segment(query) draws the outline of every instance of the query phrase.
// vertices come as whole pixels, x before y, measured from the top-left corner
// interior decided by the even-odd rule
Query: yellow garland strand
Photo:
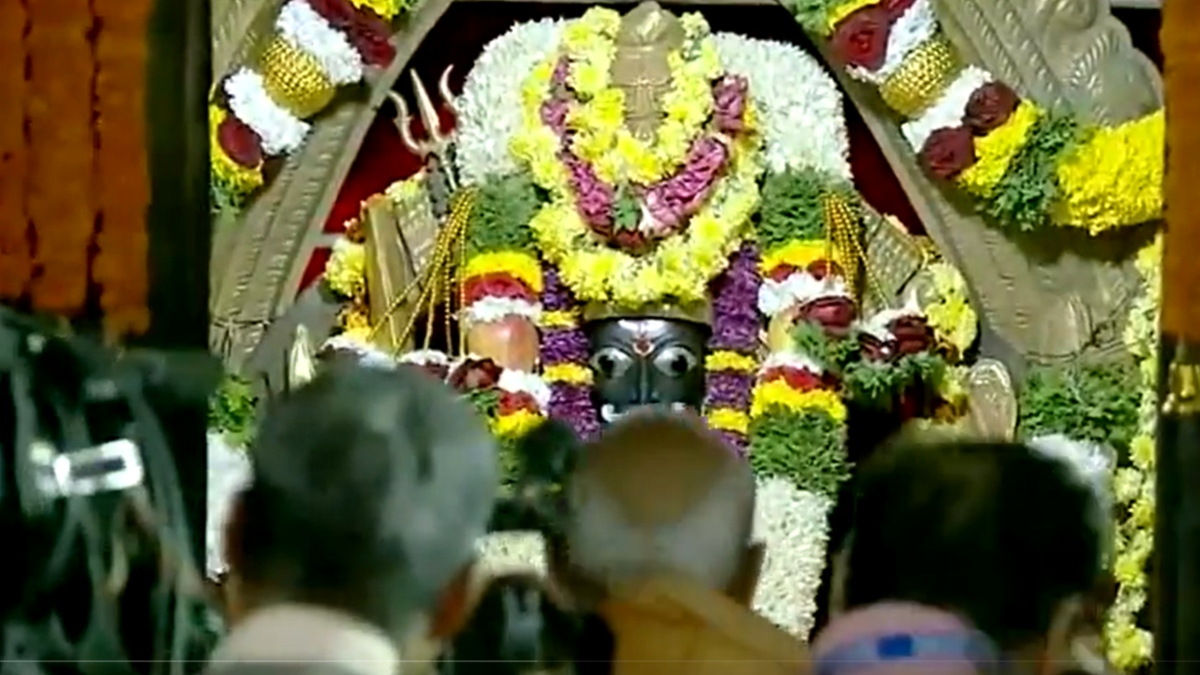
[[[750,413],[751,418],[760,417],[774,406],[780,406],[790,410],[799,411],[810,409],[821,410],[840,423],[845,421],[847,412],[844,404],[836,392],[825,389],[818,389],[807,391],[800,391],[793,388],[783,379],[761,383],[755,387]]]
[[[804,269],[814,262],[828,258],[828,244],[823,240],[794,240],[763,253],[759,266],[760,272],[765,275],[769,274],[774,269],[783,265],[789,265],[796,268]]]
[[[757,369],[758,363],[755,358],[731,351],[723,350],[718,350],[711,353],[706,357],[705,364],[706,370],[710,372],[727,371],[750,373]]]
[[[474,255],[469,259],[460,275],[464,281],[481,276],[500,273],[507,274],[522,282],[534,293],[541,293],[543,280],[541,267],[537,259],[528,253],[517,251],[494,251]]]
[[[930,325],[939,337],[954,348],[958,355],[964,354],[974,343],[978,336],[978,316],[970,304],[967,285],[964,277],[953,265],[940,261],[929,265],[928,270],[932,278],[935,299],[922,308]]]
[[[217,105],[209,105],[209,116],[211,167],[214,178],[222,187],[241,197],[248,195],[263,185],[262,163],[253,168],[242,166],[229,157],[220,144],[218,133],[220,126],[228,114]]]
[[[577,311],[573,311],[553,310],[555,311],[543,311],[540,316],[538,322],[538,326],[543,329],[569,329],[574,328],[578,325],[579,315]]]
[[[523,436],[541,423],[543,418],[541,415],[525,409],[521,409],[511,413],[497,415],[488,421],[493,434],[501,438],[515,438]]]
[[[1130,446],[1131,466],[1117,469],[1113,483],[1115,495],[1123,510],[1115,531],[1113,572],[1118,585],[1116,598],[1106,617],[1105,640],[1109,660],[1122,672],[1132,672],[1148,664],[1152,658],[1153,638],[1151,633],[1137,625],[1137,615],[1146,604],[1149,583],[1145,569],[1153,551],[1153,530],[1155,479],[1155,428],[1157,419],[1158,323],[1160,295],[1162,243],[1161,236],[1137,255],[1137,267],[1144,280],[1144,294],[1134,303],[1124,334],[1126,347],[1138,363],[1143,389],[1139,413],[1140,430]]]
[[[1150,221],[1161,216],[1163,207],[1165,128],[1165,114],[1160,110],[1152,114],[1118,126],[1097,129],[1086,142],[1071,150],[1057,165],[1057,175],[1060,186],[1060,198],[1052,211],[1052,219],[1059,225],[1083,228],[1094,234],[1122,226]]]
[[[336,243],[326,264],[323,276],[330,289],[339,296],[350,299],[360,299],[366,296],[366,271],[367,259],[365,245],[342,239]]]
[[[977,197],[988,197],[1007,172],[1011,162],[1025,145],[1033,128],[1042,116],[1042,111],[1036,106],[1024,100],[1004,124],[987,135],[975,140],[975,150],[978,158],[976,163],[961,173],[958,179],[959,186]]]
[[[705,418],[709,427],[714,430],[735,432],[744,435],[748,434],[750,422],[750,417],[746,412],[729,408],[716,408],[708,410],[705,414]]]
[[[549,383],[561,383],[575,385],[591,385],[593,381],[593,373],[591,369],[585,366],[573,363],[558,364],[546,366],[543,371],[543,379]]]
[[[880,0],[851,0],[835,7],[828,12],[826,20],[826,28],[829,33],[832,33],[840,23],[852,14],[866,7],[873,6],[879,4]]]

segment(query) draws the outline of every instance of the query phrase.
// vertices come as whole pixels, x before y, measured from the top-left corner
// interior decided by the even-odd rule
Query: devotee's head
[[[1063,462],[1017,443],[905,443],[882,449],[862,466],[857,477],[854,529],[839,560],[840,593],[851,610],[886,601],[908,601],[956,612],[989,636],[1022,672],[1053,672],[1054,664],[1068,663],[1071,650],[1088,626],[1089,606],[1101,574],[1102,541],[1095,491]]]
[[[227,557],[242,599],[234,614],[268,604],[291,601],[322,606],[356,615],[402,640],[426,628],[437,637],[457,623],[476,539],[483,534],[493,504],[498,475],[495,443],[484,422],[446,387],[422,373],[406,369],[384,370],[346,364],[325,369],[312,381],[270,403],[252,449],[253,481],[241,497],[229,527]]]
[[[584,608],[600,599],[605,589],[619,583],[660,576],[686,580],[724,593],[749,604],[761,562],[761,547],[751,542],[756,488],[749,464],[735,455],[718,436],[709,431],[698,418],[662,411],[646,411],[629,414],[605,430],[600,439],[588,446],[567,485],[568,516],[561,537],[550,545],[551,572]]]

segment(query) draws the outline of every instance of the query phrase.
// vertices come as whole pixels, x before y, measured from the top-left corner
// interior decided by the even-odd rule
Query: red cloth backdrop
[[[516,2],[453,3],[416,52],[410,64],[424,79],[431,95],[436,95],[436,80],[447,66],[453,65],[452,90],[459,91],[467,71],[487,43],[521,21],[583,13],[585,4],[547,4]],[[393,123],[394,108],[385,104],[372,125],[325,224],[326,233],[342,232],[345,221],[358,215],[360,203],[396,181],[411,176],[420,169],[420,161],[405,148]],[[846,116],[849,129],[852,166],[858,189],[873,207],[883,213],[895,215],[916,234],[925,230],[856,109],[847,101]],[[811,52],[811,44],[785,10],[777,6],[688,6],[688,11],[701,11],[715,29],[752,37],[794,43]],[[1158,11],[1128,11],[1119,15],[1133,31],[1134,43],[1162,64],[1157,44]],[[308,263],[301,288],[318,278],[328,257],[329,249],[320,249]],[[416,111],[408,76],[397,79],[397,88]],[[452,117],[443,107],[442,124],[452,124]],[[414,134],[423,134],[419,123],[414,124]]]

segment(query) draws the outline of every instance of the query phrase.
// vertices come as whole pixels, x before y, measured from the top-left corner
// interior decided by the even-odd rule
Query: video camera
[[[207,353],[123,352],[54,329],[52,325],[0,307],[0,536],[5,537],[5,582],[0,588],[0,673],[182,673],[198,647],[202,586],[195,565],[183,497],[168,441],[159,418],[164,407],[202,410],[221,377],[221,365]]]

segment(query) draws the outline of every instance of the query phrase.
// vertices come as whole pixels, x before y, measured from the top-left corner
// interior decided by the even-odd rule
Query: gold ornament
[[[318,113],[331,102],[336,92],[336,87],[324,73],[318,61],[308,53],[294,46],[280,36],[276,36],[268,46],[262,56],[259,68],[267,93],[275,103],[286,109],[299,119],[307,119]]]
[[[879,91],[884,101],[893,109],[910,119],[917,117],[920,113],[933,104],[964,66],[955,49],[944,35],[938,34],[919,46],[880,87]]]

